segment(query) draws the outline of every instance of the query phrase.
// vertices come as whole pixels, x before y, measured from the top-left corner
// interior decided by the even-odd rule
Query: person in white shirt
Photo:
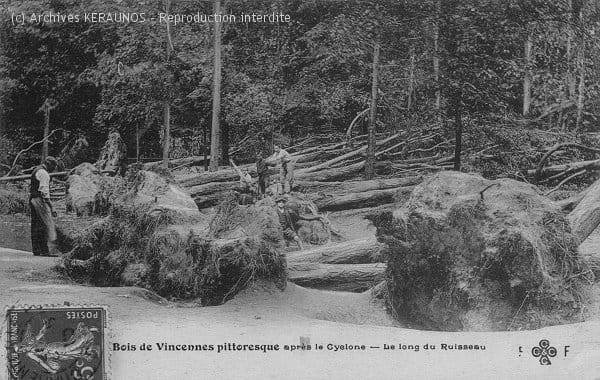
[[[57,238],[56,228],[53,219],[56,215],[53,210],[50,198],[50,177],[49,172],[53,172],[56,168],[57,164],[57,160],[50,156],[45,159],[43,164],[35,168],[31,174],[30,183],[30,198],[29,200],[31,212],[31,229],[32,251],[35,256],[50,256],[48,243],[53,243]]]
[[[278,161],[280,165],[280,171],[279,176],[283,194],[289,194],[293,186],[294,178],[294,174],[293,161],[291,155],[287,151],[283,149],[279,146],[275,145],[274,148],[274,153],[266,162],[272,166],[276,165]]]

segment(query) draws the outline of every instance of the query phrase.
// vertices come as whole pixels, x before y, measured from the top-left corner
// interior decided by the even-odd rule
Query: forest
[[[125,140],[129,161],[215,155],[214,165],[228,165],[229,157],[250,162],[256,150],[268,149],[274,138],[290,146],[310,134],[332,135],[360,134],[404,131],[416,135],[424,131],[439,131],[444,137],[432,152],[451,153],[454,169],[473,166],[488,177],[504,176],[535,167],[543,153],[554,141],[587,143],[597,129],[598,76],[595,67],[598,58],[597,5],[595,1],[572,0],[566,1],[227,1],[220,2],[160,1],[123,1],[115,2],[54,0],[50,1],[5,1],[0,20],[0,134],[2,138],[2,170],[8,171],[17,152],[56,130],[48,140],[50,154],[58,156],[63,148],[77,138],[85,138],[94,157],[111,129],[117,130]],[[48,12],[77,15],[101,11],[128,14],[216,14],[217,3],[221,14],[289,14],[289,22],[184,23],[50,22],[14,24],[10,15]],[[16,164],[26,169],[37,163],[39,152],[27,151]],[[589,159],[593,151],[579,150],[575,153]]]
[[[61,204],[58,218],[60,262],[55,269],[73,280],[99,286],[137,285],[175,301],[195,299],[203,306],[224,304],[257,278],[268,278],[284,289],[288,281],[307,288],[372,294],[401,325],[448,331],[512,330],[589,320],[600,271],[596,231],[600,221],[600,157],[600,77],[596,68],[600,58],[600,2],[593,0],[373,0],[218,0],[202,1],[180,0],[39,0],[0,2],[0,214],[28,213],[24,180],[50,154],[60,161],[52,196]],[[301,216],[294,228],[300,251],[288,248],[277,211],[279,197],[244,197],[244,179],[258,176],[257,156],[269,157],[277,146],[285,148],[294,164],[294,182],[285,202]],[[266,172],[276,178],[278,166]]]

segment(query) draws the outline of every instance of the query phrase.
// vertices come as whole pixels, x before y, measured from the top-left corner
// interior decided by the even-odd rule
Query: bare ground
[[[480,378],[482,373],[492,374],[491,378],[522,378],[525,372],[529,378],[563,378],[575,375],[579,378],[598,379],[600,374],[600,287],[596,284],[588,322],[524,332],[498,333],[445,333],[417,331],[402,328],[388,316],[382,304],[367,293],[357,294],[306,289],[290,283],[283,292],[268,284],[257,283],[223,306],[199,308],[194,303],[171,303],[146,290],[133,287],[101,288],[79,285],[59,276],[52,268],[56,258],[33,257],[31,253],[0,248],[0,305],[37,304],[100,304],[109,306],[111,335],[108,342],[139,344],[143,342],[194,343],[219,344],[223,342],[299,344],[301,337],[308,337],[312,344],[342,343],[374,345],[390,344],[461,343],[488,344],[487,353],[463,353],[402,351],[340,352],[332,351],[258,354],[238,353],[211,354],[194,352],[113,352],[111,361],[114,379],[202,378],[208,376],[216,378],[283,378],[380,379],[404,377],[437,378]],[[518,348],[524,346],[526,352],[543,337],[562,349],[564,345],[571,345],[570,356],[557,358],[550,373],[533,358],[519,355]],[[330,214],[331,222],[354,238],[366,237],[374,232],[360,215]],[[600,231],[596,231],[582,247],[582,254],[600,254]],[[5,355],[0,355],[0,369],[5,367]]]

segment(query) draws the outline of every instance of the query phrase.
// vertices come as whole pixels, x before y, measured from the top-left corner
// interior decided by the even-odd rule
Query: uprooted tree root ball
[[[135,179],[135,186],[127,186],[131,191],[118,197],[112,198],[108,214],[86,228],[59,233],[59,243],[63,251],[70,251],[63,258],[59,269],[74,279],[102,286],[136,285],[152,290],[163,296],[174,299],[194,299],[203,305],[219,305],[231,298],[255,279],[265,279],[273,281],[282,288],[286,286],[285,259],[276,251],[281,242],[281,233],[277,229],[277,217],[257,208],[253,221],[260,220],[272,225],[273,233],[257,228],[251,230],[247,228],[234,236],[223,237],[221,233],[205,236],[193,231],[198,217],[187,204],[194,201],[172,185],[156,186],[160,179],[154,174],[141,172],[130,178]],[[212,222],[212,226],[218,225],[223,217],[219,212]]]
[[[378,239],[386,244],[388,260],[387,278],[389,293],[389,302],[394,314],[422,328],[450,331],[482,331],[528,329],[582,320],[587,286],[593,282],[593,273],[585,262],[578,256],[577,242],[565,218],[551,201],[539,194],[533,186],[511,180],[488,181],[478,176],[446,171],[433,176],[416,188],[405,207],[370,218],[377,227]]]
[[[235,239],[205,239],[192,232],[185,236],[168,229],[169,224],[177,223],[177,216],[168,211],[152,212],[139,208],[112,210],[110,215],[72,237],[72,252],[63,258],[61,269],[74,279],[89,282],[98,286],[138,285],[149,289],[161,295],[175,299],[198,299],[202,305],[218,305],[228,300],[254,280],[259,278],[274,280],[279,286],[285,286],[285,261],[270,244],[256,237],[243,237]]]

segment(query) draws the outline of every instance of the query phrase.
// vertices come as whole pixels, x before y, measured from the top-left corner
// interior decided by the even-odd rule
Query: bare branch
[[[6,177],[10,176],[16,166],[16,164],[21,154],[22,154],[30,150],[37,145],[42,143],[50,138],[55,132],[59,131],[63,131],[64,130],[59,128],[54,130],[41,140],[33,143],[28,147],[20,151],[19,151],[14,159],[9,171],[5,176]]]

